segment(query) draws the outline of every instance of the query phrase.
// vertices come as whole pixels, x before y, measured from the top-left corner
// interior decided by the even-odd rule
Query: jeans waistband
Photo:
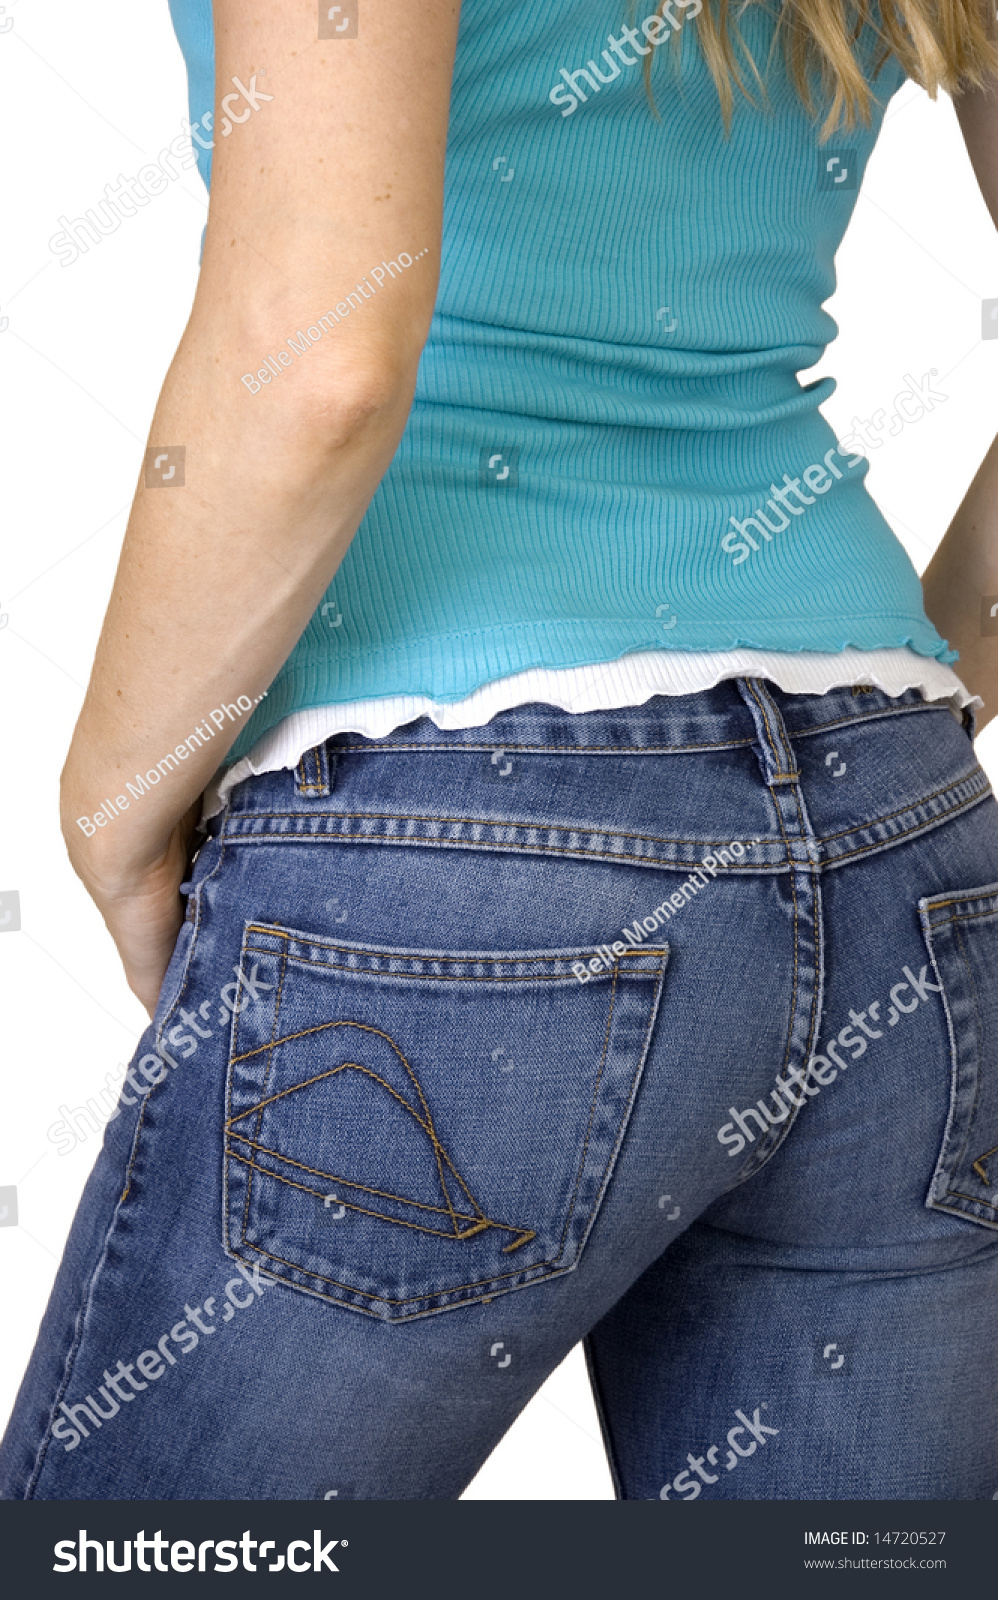
[[[498,713],[484,726],[442,730],[428,717],[422,717],[375,740],[356,733],[337,733],[327,742],[328,750],[383,751],[398,749],[525,749],[616,755],[706,751],[752,744],[756,741],[759,688],[779,711],[779,718],[789,739],[874,718],[928,712],[951,714],[945,701],[927,703],[915,688],[892,698],[879,689],[847,686],[819,695],[789,694],[764,679],[728,679],[708,690],[681,696],[655,695],[641,705],[569,714],[560,708],[540,703],[523,704]]]
[[[425,717],[378,740],[341,733],[305,753],[296,770],[263,773],[236,786],[212,827],[228,848],[325,841],[426,848],[481,849],[629,862],[650,867],[695,865],[706,850],[735,839],[755,841],[745,871],[781,871],[847,862],[907,840],[982,802],[990,793],[987,778],[945,702],[925,702],[916,690],[893,698],[876,689],[855,693],[850,686],[819,696],[787,694],[761,678],[731,680],[689,697],[655,696],[642,706],[574,714],[541,703],[509,708],[484,727],[443,731]]]

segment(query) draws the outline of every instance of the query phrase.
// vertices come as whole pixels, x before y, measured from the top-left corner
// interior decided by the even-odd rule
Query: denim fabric
[[[537,704],[504,712],[486,727],[445,732],[423,719],[377,742],[342,734],[289,770],[243,782],[199,852],[174,960],[77,1216],[0,1459],[5,1498],[455,1498],[553,1367],[583,1337],[619,1496],[633,1499],[992,1498],[998,1488],[998,1355],[993,1334],[998,1252],[998,810],[967,732],[945,707],[865,689],[795,697],[753,679],[692,696],[576,716]]]

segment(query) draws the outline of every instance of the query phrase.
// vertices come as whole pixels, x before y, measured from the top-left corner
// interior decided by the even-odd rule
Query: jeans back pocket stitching
[[[317,961],[301,954],[287,957],[295,965],[310,966],[324,972],[345,972],[356,976],[383,977],[424,981],[428,978],[438,982],[491,983],[513,983],[524,982],[535,983],[546,975],[534,973],[519,975],[493,974],[476,975],[393,971],[389,969],[360,967],[326,961]],[[245,946],[244,953],[249,955],[274,956],[274,951],[255,946]],[[577,981],[569,969],[563,973],[554,975],[555,981],[559,976],[570,984]],[[626,952],[627,955],[638,954],[644,956],[662,953],[643,946],[639,952]],[[653,977],[658,968],[639,969],[639,976]],[[567,959],[559,956],[535,958],[553,963]],[[303,1037],[315,1029],[306,1029],[288,1038]],[[246,1055],[257,1053],[268,1046],[258,1046]],[[455,958],[433,957],[438,962]],[[372,952],[358,952],[365,955],[376,954]],[[427,958],[415,957],[421,961]]]
[[[955,916],[951,919],[954,939],[966,972],[967,980],[973,1001],[976,1032],[978,1041],[982,1040],[984,1036],[978,993],[961,930],[956,926],[957,922],[965,919]],[[971,1133],[979,1102],[981,1079],[980,1064],[978,1060],[978,1070],[975,1076],[974,1101],[969,1113],[967,1134],[956,1160],[957,1165],[963,1160],[970,1144]]]
[[[973,1000],[978,1041],[983,1037],[977,991],[958,923],[994,917],[998,912],[998,896],[988,895],[953,896],[940,900],[925,899],[920,906],[921,918],[935,977],[939,980],[953,1063],[950,1094],[951,1100],[939,1158],[934,1172],[926,1205],[962,1217],[967,1217],[962,1207],[956,1210],[943,1204],[945,1199],[960,1199],[998,1214],[998,1200],[990,1201],[953,1189],[948,1174],[944,1191],[937,1201],[931,1198],[932,1192],[943,1173],[943,1161],[949,1154],[948,1148],[952,1130],[956,1091],[956,1076],[959,1072],[961,1052],[951,1011],[950,998],[933,944],[932,935],[940,929],[950,928],[959,954],[965,968]],[[974,1101],[967,1116],[967,1132],[960,1151],[946,1163],[954,1174],[967,1152],[980,1092],[980,1070],[975,1073]],[[933,922],[930,915],[934,910],[967,905],[983,898],[992,901],[987,909],[974,912],[953,911],[947,916]],[[997,1145],[976,1159],[982,1162],[998,1151]],[[978,1173],[986,1187],[990,1187],[989,1179]]]
[[[977,1174],[986,1187],[991,1187],[991,1180],[983,1170],[981,1170],[982,1163],[986,1162],[989,1158],[998,1152],[998,1144],[977,1157],[972,1164],[972,1168]]]
[[[492,1274],[474,1282],[399,1299],[359,1289],[354,1286],[309,1270],[260,1246],[249,1244],[249,1249],[271,1260],[279,1262],[305,1277],[329,1283],[346,1291],[351,1295],[389,1305],[405,1306],[439,1299],[482,1287],[499,1284],[506,1278],[522,1277],[525,1283],[560,1274],[568,1269],[557,1271],[543,1271],[553,1264],[544,1261],[529,1269],[517,1269],[506,1273]],[[322,1296],[320,1291],[311,1291],[335,1304],[352,1304],[334,1296]],[[239,1256],[233,1251],[234,1259],[254,1259]],[[295,1287],[306,1287],[295,1282],[290,1280]],[[282,1281],[290,1281],[280,1275]]]
[[[961,931],[957,926],[958,922],[974,920],[989,913],[955,914],[948,919],[953,931],[954,940],[966,971],[967,980],[973,999],[976,1031],[978,1042],[983,1038],[983,1032],[978,994]],[[952,1164],[954,1172],[963,1161],[969,1146],[980,1095],[980,1063],[975,1076],[974,1100],[968,1115],[966,1137]],[[994,1203],[955,1191],[947,1181],[946,1196],[967,1200],[976,1205],[989,1207],[992,1211],[996,1209]],[[982,1177],[985,1186],[990,1187],[989,1181]],[[944,985],[943,992],[944,1001],[946,997]],[[937,968],[936,977],[941,977]]]
[[[265,1050],[272,1053],[273,1049],[278,1045],[302,1036],[306,1033],[310,1034],[334,1027],[351,1026],[357,1027],[385,1038],[389,1045],[394,1050],[412,1078],[429,1121],[429,1127],[416,1117],[433,1144],[440,1174],[441,1187],[445,1197],[450,1200],[442,1170],[439,1166],[442,1154],[458,1182],[464,1190],[469,1200],[483,1218],[486,1215],[473,1196],[437,1137],[432,1124],[432,1119],[424,1095],[413,1070],[404,1055],[389,1035],[381,1030],[376,1029],[367,1024],[362,1024],[346,1019],[336,1021],[322,1024],[296,1035],[291,1035],[286,1039],[272,1039],[268,1046],[262,1046],[233,1058],[233,1065],[238,1061]],[[605,1069],[608,1052],[616,999],[617,980],[619,968],[619,964],[614,968],[611,989],[611,993],[604,1039],[602,1055],[591,1102],[583,1146],[575,1181],[558,1249],[551,1261],[557,1261],[563,1250],[574,1212],[579,1188],[584,1170],[593,1120]],[[292,1086],[288,1089],[282,1091],[271,1099],[278,1099],[304,1088],[343,1069],[347,1065],[353,1065],[366,1072],[388,1090],[410,1114],[415,1115],[412,1110],[395,1090],[367,1068],[363,1067],[356,1063],[343,1063],[339,1068],[317,1075],[304,1083]],[[256,1111],[258,1115],[257,1134],[260,1130],[259,1126],[264,1106],[271,1101],[264,1101],[233,1118],[229,1118],[226,1125],[226,1135],[232,1133],[232,1137],[243,1138],[232,1131],[232,1124],[251,1114]],[[536,1235],[536,1230],[526,1230],[521,1228],[513,1229],[513,1225],[503,1224],[486,1219],[492,1225],[517,1231],[525,1235],[511,1245],[504,1247],[504,1253],[510,1250],[518,1248]],[[266,1170],[258,1167],[253,1163],[247,1162],[251,1167],[250,1181],[247,1186],[247,1196],[244,1214],[241,1242],[246,1243],[246,1225],[253,1172]],[[401,1203],[406,1204],[410,1203],[404,1197],[391,1196]],[[456,1231],[454,1235],[442,1235],[446,1237],[461,1237]],[[456,1218],[451,1209],[451,1214],[457,1230]],[[399,1219],[383,1218],[387,1221],[396,1221]],[[270,1061],[268,1061],[267,1076],[270,1070]],[[428,1232],[436,1232],[436,1230],[424,1229]],[[276,1159],[285,1159],[279,1155]],[[418,1226],[415,1224],[405,1224],[411,1226]],[[277,1173],[270,1176],[278,1177]],[[365,1187],[360,1184],[356,1187]],[[475,1229],[476,1233],[481,1230]]]
[[[643,1075],[651,1036],[657,1017],[666,969],[672,948],[666,945],[649,953],[660,954],[663,958],[655,973],[645,1029],[618,1130],[601,1176],[596,1197],[587,1226],[579,1242],[576,1254],[576,1263],[588,1239],[628,1127],[639,1085]],[[553,1258],[555,1264],[563,1251],[565,1238],[571,1217],[571,1210],[562,1235],[558,1255]],[[604,1051],[604,1063],[609,1040],[609,1019]],[[581,1162],[576,1187],[576,1193],[582,1172]],[[618,968],[614,968],[614,982]],[[573,1192],[572,1212],[575,1197]]]
[[[619,958],[613,969],[610,999],[602,1055],[590,1107],[584,1142],[574,1185],[557,1253],[553,1259],[557,1262],[565,1247],[565,1243],[575,1208],[579,1188],[585,1166],[592,1126],[607,1058],[616,998],[619,963]]]
[[[500,1223],[484,1216],[466,1219],[476,1224],[463,1232],[452,1233],[403,1219],[387,1217],[383,1214],[337,1197],[346,1208],[374,1218],[379,1221],[387,1221],[454,1242],[463,1242],[491,1227],[506,1231],[520,1232],[521,1236],[510,1246],[504,1247],[504,1252],[518,1248],[536,1236],[535,1231],[515,1229],[514,1225]],[[322,1199],[326,1198],[323,1191],[316,1190],[262,1166],[235,1151],[228,1151],[230,1157],[241,1161],[255,1171]],[[376,1190],[372,1192],[408,1205],[421,1205],[404,1197],[393,1195],[386,1191]],[[331,1178],[330,1181],[349,1187],[365,1187],[354,1184],[349,1180]],[[309,1276],[323,1276],[299,1265],[298,1270]],[[244,1238],[239,1242],[248,1244],[253,1249],[262,1248]],[[300,1165],[287,1158],[277,1157],[293,1165]],[[424,1209],[435,1209],[446,1215],[443,1208],[420,1207]],[[551,1264],[547,1261],[533,1264],[537,1267]],[[366,1291],[353,1290],[359,1294]],[[274,1152],[264,1151],[268,1155]],[[318,1174],[324,1178],[328,1175]]]
[[[263,1155],[268,1155],[278,1161],[336,1185],[354,1188],[366,1193],[395,1200],[419,1209],[436,1212],[442,1215],[454,1215],[446,1208],[421,1202],[351,1180],[316,1169],[233,1132],[229,1136]],[[474,1215],[458,1212],[457,1216],[462,1221],[477,1222],[484,1219],[484,1213],[480,1211]],[[260,1171],[279,1179],[282,1175],[260,1166]],[[323,1191],[309,1190],[320,1198],[327,1198]],[[443,1236],[462,1238],[469,1236],[457,1234]],[[359,1207],[351,1207],[349,1201],[344,1201],[348,1208],[363,1209]],[[250,1165],[253,1157],[242,1157]],[[239,1153],[232,1150],[231,1155],[239,1157]],[[381,1217],[382,1213],[369,1213]]]
[[[441,1190],[454,1227],[454,1233],[442,1237],[467,1238],[471,1232],[477,1233],[488,1225],[521,1234],[512,1246],[503,1247],[507,1250],[517,1248],[536,1236],[536,1231],[498,1222],[488,1217],[473,1195],[440,1141],[435,1128],[427,1101],[413,1069],[393,1039],[385,1032],[370,1025],[356,1022],[350,1019],[342,1019],[322,1025],[314,1031],[342,1027],[355,1027],[383,1038],[396,1053],[411,1078],[425,1112],[425,1122],[396,1090],[375,1072],[359,1063],[347,1062],[282,1091],[230,1119],[226,1126],[226,1134],[243,1142],[254,1143],[234,1131],[233,1124],[254,1113],[258,1113],[257,1134],[259,1134],[263,1111],[266,1105],[307,1088],[315,1083],[334,1076],[348,1067],[361,1071],[378,1083],[414,1118],[429,1139],[434,1150]],[[443,1171],[442,1160],[445,1162],[464,1191],[479,1220],[479,1226],[462,1235]],[[328,1176],[275,1152],[267,1150],[268,1154],[321,1176]],[[406,1197],[385,1193],[387,1197],[395,1199],[398,1203],[419,1205],[419,1202],[411,1202]],[[362,1188],[366,1186],[343,1180],[350,1186]],[[254,1170],[267,1171],[252,1163],[248,1163]],[[285,1040],[272,1041],[271,1050]],[[394,1222],[401,1220],[385,1217],[381,1219]],[[242,1237],[246,1243],[245,1224]],[[277,1179],[281,1175],[267,1173]],[[272,1063],[268,1062],[268,1074]],[[438,1230],[424,1229],[432,1233]],[[381,1191],[368,1190],[374,1194]],[[414,1227],[418,1224],[404,1224]],[[379,1217],[380,1213],[370,1213]]]
[[[270,1044],[263,1086],[265,1091],[271,1070],[285,977],[287,969],[287,948],[286,945],[281,955],[281,971],[275,1001]],[[249,1175],[242,1222],[242,1239],[245,1243],[254,1174],[252,1169]],[[238,1040],[239,1012],[235,1018],[235,1029],[232,1049],[235,1054]],[[259,1136],[263,1113],[261,1108],[259,1113],[256,1131]]]
[[[396,1305],[403,1306],[438,1300],[443,1297],[449,1297],[460,1293],[465,1290],[473,1290],[485,1285],[500,1283],[504,1278],[513,1278],[522,1276],[525,1270],[528,1276],[526,1282],[536,1279],[539,1274],[545,1276],[559,1275],[568,1268],[557,1269],[556,1264],[564,1248],[564,1242],[570,1225],[584,1166],[584,1157],[579,1166],[568,1215],[559,1245],[558,1253],[554,1257],[539,1263],[527,1269],[517,1269],[510,1272],[498,1274],[494,1273],[474,1282],[432,1291],[409,1297],[399,1298],[382,1295],[359,1289],[355,1286],[320,1274],[267,1250],[261,1246],[254,1244],[246,1238],[245,1229],[238,1243],[253,1251],[255,1256],[263,1256],[290,1268],[301,1276],[329,1283],[355,1297],[388,1305]],[[670,953],[667,946],[660,949],[635,952],[645,957],[650,954],[660,956],[662,959],[655,968],[647,970],[642,969],[634,975],[653,979],[653,994],[642,1046],[631,1082],[626,1104],[621,1121],[626,1124],[629,1119],[637,1086],[642,1072],[649,1039],[657,1011],[657,1002],[664,976],[665,964]],[[230,1068],[240,1061],[246,1060],[264,1050],[270,1050],[280,1044],[320,1031],[325,1027],[333,1026],[337,1024],[322,1024],[310,1029],[302,1030],[298,1033],[290,1035],[285,1039],[273,1039],[271,1045],[259,1046],[238,1056],[233,1056],[230,1062]],[[590,1112],[589,1122],[587,1127],[586,1146],[591,1128],[592,1118],[608,1050],[611,1020],[619,966],[614,968],[610,1013],[604,1043],[604,1051]],[[600,1180],[598,1195],[601,1196],[606,1184],[608,1174],[612,1170],[620,1145],[624,1129],[619,1130]],[[355,1309],[364,1310],[351,1301],[344,1301],[337,1296],[322,1295],[321,1291],[312,1289],[311,1292],[333,1304],[342,1304],[353,1305]],[[255,1164],[235,1151],[228,1149],[228,1138],[226,1138],[226,1156],[237,1160],[253,1169]],[[282,954],[284,966],[281,981],[283,987],[283,973],[288,963],[288,936],[282,933],[281,938]],[[309,1190],[305,1185],[294,1184],[293,1180],[284,1179],[277,1173],[268,1173],[267,1175],[293,1186],[318,1195],[318,1191]],[[512,1248],[518,1248],[519,1244],[529,1242],[528,1237],[515,1242],[513,1246],[504,1247],[504,1253]],[[235,1245],[230,1239],[229,1246],[234,1258],[239,1259]],[[226,1194],[226,1236],[229,1237],[228,1224],[228,1207]],[[230,1123],[240,1117],[227,1119],[226,1136],[230,1130]],[[275,955],[274,951],[261,951],[260,954]],[[397,1220],[384,1217],[378,1214],[378,1220]],[[503,982],[512,981],[501,976],[497,981]],[[254,924],[256,931],[273,931],[263,929]],[[325,965],[322,963],[309,963],[306,958],[305,964],[314,965]],[[393,1197],[407,1204],[411,1203],[400,1197]],[[367,1024],[352,1024],[359,1027],[369,1028]],[[510,1225],[493,1223],[494,1226],[509,1227]],[[453,1168],[463,1188],[463,1181]],[[459,979],[457,981],[477,981],[472,979]],[[556,1270],[544,1272],[544,1268],[551,1268]],[[447,1238],[453,1238],[455,1235],[442,1235]],[[436,1230],[423,1229],[422,1231],[435,1232]],[[357,969],[345,968],[342,970],[353,971]],[[372,1028],[368,1031],[377,1032],[381,1031]],[[228,1107],[231,1111],[231,1094]],[[307,1285],[295,1285],[304,1289]],[[259,1105],[249,1110],[259,1109]],[[580,1249],[585,1240],[580,1241]],[[294,1091],[281,1091],[282,1094]],[[230,1070],[230,1089],[232,1080]],[[477,1204],[470,1195],[473,1204]],[[415,1227],[419,1225],[406,1224]],[[445,1306],[439,1309],[449,1309]],[[295,957],[296,962],[301,958]],[[395,1047],[393,1041],[388,1040]],[[533,1232],[530,1237],[536,1236]],[[457,1303],[470,1303],[466,1301]],[[590,1223],[595,1220],[595,1215]],[[551,956],[551,960],[557,959]],[[451,1301],[452,1306],[456,1303]]]
[[[493,1273],[482,1279],[441,1290],[434,1290],[410,1297],[396,1298],[359,1289],[354,1286],[315,1272],[248,1241],[240,1241],[257,1254],[279,1262],[305,1277],[329,1283],[363,1299],[379,1301],[384,1304],[404,1306],[441,1298],[486,1285],[501,1283],[503,1279],[519,1277],[537,1279],[542,1273],[544,1277],[556,1275],[549,1271],[543,1272],[553,1264],[546,1261],[527,1269],[520,1268],[501,1274]],[[337,1304],[344,1303],[334,1297],[325,1297]],[[254,1259],[241,1257],[233,1250],[234,1259]]]

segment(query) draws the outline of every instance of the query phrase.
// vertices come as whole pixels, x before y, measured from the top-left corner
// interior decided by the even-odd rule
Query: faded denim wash
[[[631,1499],[990,1499],[998,1489],[998,1346],[998,810],[966,729],[945,706],[848,688],[806,697],[742,679],[694,696],[575,716],[540,704],[504,711],[485,728],[442,732],[425,718],[376,741],[340,734],[287,770],[239,785],[196,859],[186,917],[156,1011],[81,1203],[0,1459],[4,1497],[54,1499],[456,1498],[539,1385],[583,1338],[619,1497]]]

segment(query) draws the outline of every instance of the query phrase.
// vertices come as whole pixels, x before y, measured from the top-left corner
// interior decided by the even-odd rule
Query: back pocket
[[[957,1214],[987,1227],[998,1229],[998,884],[919,901],[919,910],[924,934],[943,992],[951,1049],[951,1088],[949,1112],[941,1151],[926,1203],[931,1208]]]
[[[583,985],[570,970],[582,951],[485,955],[399,950],[319,939],[274,925],[251,923],[245,928],[241,969],[259,997],[235,1019],[228,1074],[225,1134],[224,1246],[229,1255],[324,1299],[389,1320],[410,1319],[544,1281],[576,1267],[608,1185],[641,1077],[668,957],[667,948],[635,950]]]

